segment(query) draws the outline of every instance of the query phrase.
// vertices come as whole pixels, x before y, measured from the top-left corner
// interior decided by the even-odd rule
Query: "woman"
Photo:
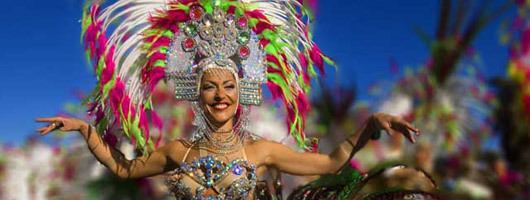
[[[79,119],[56,117],[36,119],[49,124],[37,130],[43,135],[56,130],[80,132],[94,156],[117,176],[124,178],[137,178],[172,173],[167,184],[179,199],[255,199],[256,183],[268,169],[275,168],[283,172],[298,175],[315,175],[334,174],[340,171],[355,153],[359,150],[381,129],[390,134],[401,134],[414,143],[420,131],[401,118],[381,113],[375,114],[354,134],[338,146],[331,154],[305,153],[296,152],[278,143],[255,138],[246,128],[249,105],[259,105],[261,101],[261,84],[266,82],[274,96],[280,98],[286,107],[290,132],[302,147],[306,147],[303,132],[305,113],[308,109],[305,95],[316,66],[322,69],[322,62],[328,60],[310,39],[302,5],[297,1],[205,1],[185,0],[170,2],[163,1],[121,0],[100,11],[100,2],[92,4],[85,14],[83,25],[88,55],[95,64],[98,80],[91,111],[96,117],[97,128]],[[191,101],[194,107],[196,130],[190,140],[176,140],[157,148],[151,148],[153,141],[149,135],[149,123],[160,124],[150,102],[150,92],[161,79],[174,83],[176,99]],[[147,154],[131,160],[124,159],[123,154],[104,141],[102,135],[112,134],[113,127],[118,127]]]
[[[254,140],[247,138],[241,141],[238,137],[233,137],[234,120],[239,98],[239,87],[232,73],[228,70],[212,68],[204,72],[200,86],[200,103],[212,127],[212,138],[201,140],[191,144],[182,140],[176,140],[161,147],[152,153],[129,161],[117,150],[106,143],[91,125],[79,119],[57,117],[36,119],[37,121],[51,123],[37,130],[43,135],[57,129],[64,131],[77,131],[81,133],[94,156],[110,170],[121,178],[137,178],[162,174],[191,163],[196,160],[212,157],[224,163],[243,158],[246,162],[241,165],[246,173],[255,173],[257,177],[261,177],[267,168],[273,167],[283,172],[298,175],[312,175],[335,174],[347,163],[351,157],[367,143],[374,133],[382,129],[389,134],[402,134],[412,142],[419,133],[417,129],[401,118],[381,113],[375,114],[368,120],[362,128],[340,145],[329,155],[314,153],[302,153],[296,152],[281,144],[265,140]],[[233,182],[222,181],[217,185],[205,189],[203,196],[212,195],[218,195],[220,190],[228,190]],[[220,148],[222,145],[231,146],[227,149]],[[245,192],[251,192],[253,187],[249,187]],[[256,179],[251,179],[251,185],[255,183]],[[233,175],[242,174],[234,171]],[[229,195],[240,197],[236,194]]]

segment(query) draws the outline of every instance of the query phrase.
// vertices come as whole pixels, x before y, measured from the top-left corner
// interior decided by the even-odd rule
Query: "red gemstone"
[[[204,13],[204,11],[202,7],[197,5],[192,7],[191,6],[189,13],[189,17],[193,20],[197,20],[201,19]]]
[[[195,47],[195,43],[196,44],[194,39],[192,38],[186,38],[183,42],[183,46],[185,50],[189,50]]]
[[[244,59],[245,59],[246,57],[247,59],[250,54],[250,49],[246,46],[241,46],[239,49],[239,53],[240,57]]]
[[[242,28],[246,28],[248,25],[248,21],[246,17],[240,17],[237,21],[238,26]]]

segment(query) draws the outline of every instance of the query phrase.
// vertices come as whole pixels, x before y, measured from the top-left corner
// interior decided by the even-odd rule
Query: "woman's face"
[[[200,98],[201,104],[204,109],[206,115],[210,121],[216,126],[220,126],[232,120],[236,112],[238,104],[238,97],[239,97],[237,85],[234,75],[230,71],[225,69],[211,68],[204,72],[201,80],[200,91]]]

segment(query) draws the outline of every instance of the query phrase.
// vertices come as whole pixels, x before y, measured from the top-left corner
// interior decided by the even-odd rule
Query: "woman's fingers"
[[[392,128],[396,129],[396,131],[398,131],[404,136],[411,142],[414,143],[416,142],[415,135],[418,136],[419,134],[419,129],[418,129],[413,126],[408,122],[402,119],[399,118],[394,121]],[[414,132],[415,134],[412,133]]]
[[[394,130],[392,130],[390,123],[386,122],[383,122],[381,125],[381,127],[386,131],[384,132],[388,132],[386,133],[391,136],[394,135]]]
[[[38,118],[34,121],[39,122],[50,122],[59,121],[58,117],[47,117],[45,118]]]
[[[43,127],[38,129],[37,131],[42,135],[45,135],[53,130],[54,129],[48,126],[47,127]]]
[[[401,123],[406,127],[412,131],[413,131],[417,134],[415,135],[419,135],[420,130],[419,129],[415,127],[410,123],[405,120],[400,120]]]
[[[46,127],[40,127],[42,128],[38,128],[37,131],[38,132],[41,134],[45,133],[43,132],[48,128]]]
[[[411,131],[406,130],[404,134],[403,134],[411,143],[415,143],[416,141],[415,137],[414,136]]]
[[[36,130],[42,135],[44,135],[58,128],[64,127],[63,126],[63,118],[59,117],[46,117],[44,118],[38,118],[34,121],[39,122],[44,122],[49,123],[49,124]]]
[[[407,138],[410,142],[414,143],[417,141],[416,140],[415,136],[419,136],[420,134],[420,130],[412,125],[412,124],[400,117],[398,117],[382,113],[377,113],[373,115],[373,118],[379,127],[387,132],[388,135],[400,134]]]

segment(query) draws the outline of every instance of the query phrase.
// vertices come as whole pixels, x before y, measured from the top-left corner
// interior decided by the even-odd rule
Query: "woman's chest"
[[[190,197],[192,199],[199,199],[203,198],[210,199],[246,199],[256,186],[257,178],[256,167],[243,157],[236,157],[224,155],[220,156],[213,154],[202,155],[192,153],[189,157],[179,164],[179,167],[170,173],[167,182],[170,190],[177,195]]]

